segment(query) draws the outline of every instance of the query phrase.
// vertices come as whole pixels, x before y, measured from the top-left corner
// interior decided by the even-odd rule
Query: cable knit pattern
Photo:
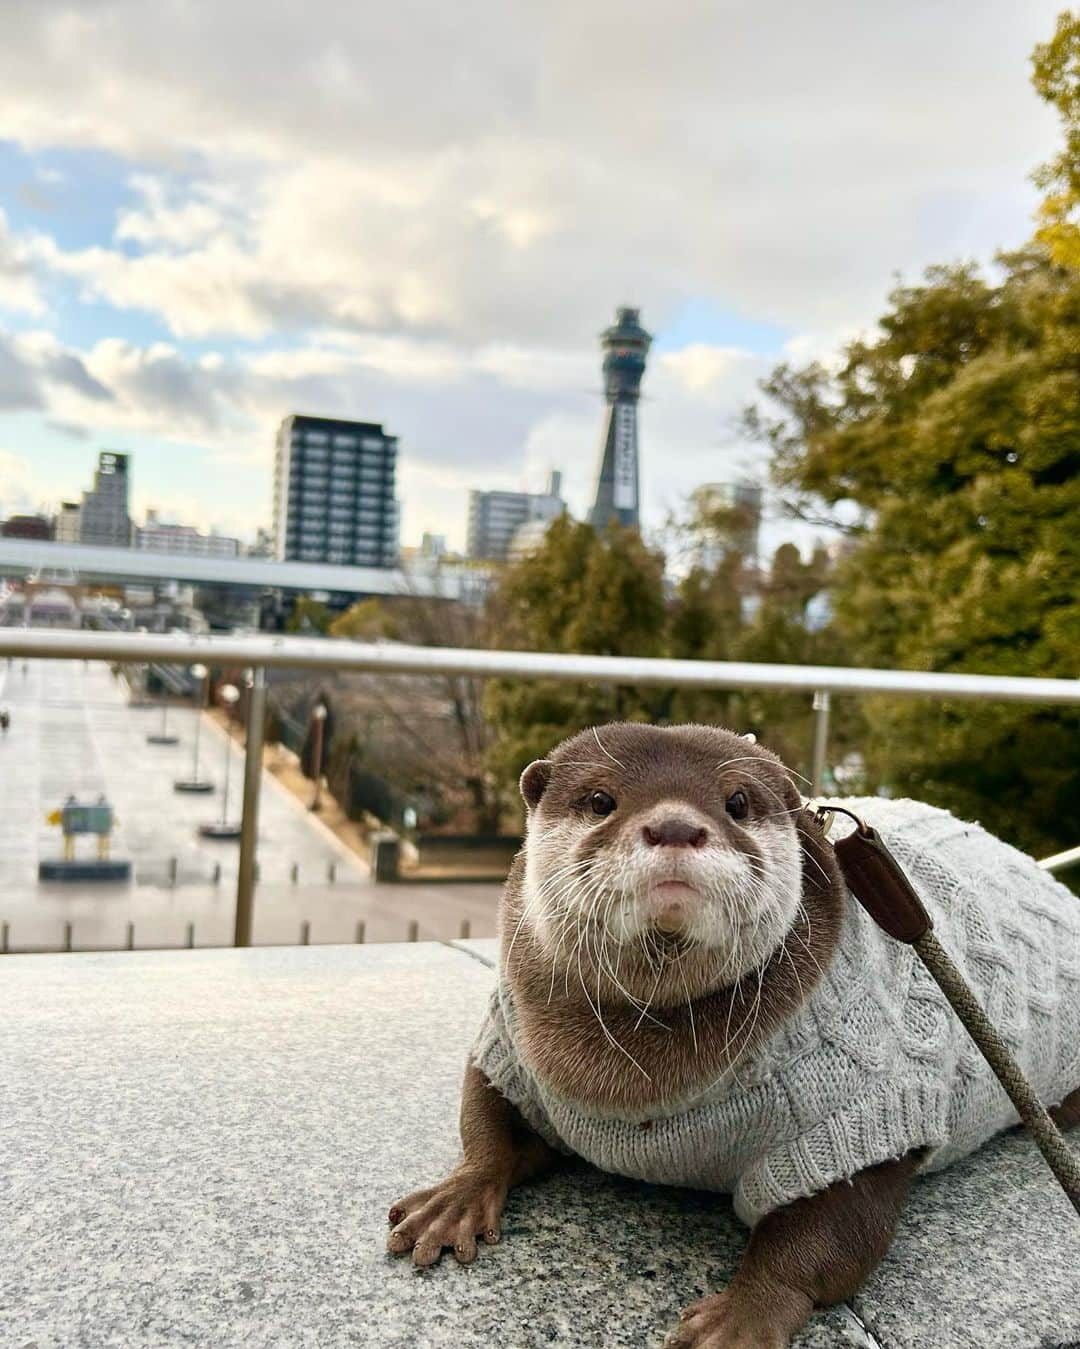
[[[1008,1098],[913,951],[882,933],[849,893],[836,956],[809,1000],[749,1061],[690,1103],[645,1121],[596,1115],[553,1092],[532,1070],[520,1051],[510,988],[501,979],[473,1052],[474,1061],[546,1141],[605,1170],[643,1180],[733,1193],[737,1214],[751,1226],[767,1212],[914,1148],[928,1148],[923,1169],[937,1169],[970,1152],[1018,1119]],[[1056,1103],[1080,1084],[1080,900],[1027,857],[982,829],[922,803],[868,798],[844,803],[874,826],[907,873],[932,915],[936,931],[1046,1103]],[[853,826],[838,816],[832,836],[839,837]]]

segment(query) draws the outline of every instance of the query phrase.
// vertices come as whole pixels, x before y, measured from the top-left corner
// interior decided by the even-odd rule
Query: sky
[[[291,411],[379,421],[398,438],[403,543],[431,530],[462,546],[469,487],[539,490],[558,467],[573,511],[588,509],[597,469],[602,406],[598,336],[621,304],[637,305],[654,338],[640,411],[643,522],[657,528],[698,483],[765,476],[764,450],[742,439],[739,414],[775,363],[827,357],[873,324],[897,278],[913,282],[930,263],[991,257],[1029,236],[1035,196],[1028,174],[1057,147],[1057,122],[1029,87],[1029,51],[1051,34],[1060,0],[909,0],[904,6],[841,2],[530,0],[267,5],[264,0],[3,0],[4,43],[0,45],[0,515],[79,497],[101,448],[132,452],[133,508],[251,538],[270,518],[273,429]],[[771,538],[792,527],[773,517]]]

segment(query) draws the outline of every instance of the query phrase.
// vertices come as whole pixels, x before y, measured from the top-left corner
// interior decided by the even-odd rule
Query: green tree
[[[780,415],[754,412],[749,424],[772,444],[774,477],[806,514],[847,513],[852,534],[833,586],[837,638],[847,662],[927,670],[1077,677],[1080,651],[1080,277],[1035,248],[1000,259],[1001,279],[991,283],[971,267],[933,268],[920,285],[895,289],[876,337],[849,344],[837,369],[780,367],[762,386]],[[1077,712],[1024,704],[934,703],[922,699],[866,702],[871,769],[883,784],[954,808],[1034,851],[1075,842],[1074,804],[1080,796]]]
[[[1037,239],[1048,247],[1056,262],[1075,268],[1080,266],[1080,110],[1080,16],[1070,11],[1060,13],[1054,35],[1048,43],[1037,45],[1032,55],[1033,83],[1040,96],[1055,107],[1062,121],[1064,133],[1064,148],[1052,159],[1035,172],[1034,181],[1046,193],[1040,207]]]
[[[325,635],[329,631],[334,615],[327,605],[308,596],[301,596],[295,602],[286,624],[287,631],[292,633]]]
[[[491,605],[492,622],[503,648],[601,655],[657,656],[664,653],[666,617],[663,555],[646,547],[636,530],[612,526],[599,535],[591,526],[562,516],[552,524],[540,549],[527,559],[506,568]],[[664,696],[647,689],[550,681],[497,680],[489,683],[484,706],[494,733],[488,761],[504,782],[512,782],[530,760],[543,755],[558,741],[589,725],[617,719],[647,719]]]

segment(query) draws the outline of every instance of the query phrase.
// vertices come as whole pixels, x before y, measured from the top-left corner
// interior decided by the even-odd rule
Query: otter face
[[[662,728],[622,723],[580,733],[525,770],[520,785],[529,810],[525,852],[523,917],[556,960],[561,949],[594,966],[622,968],[630,976],[636,954],[652,968],[658,955],[693,953],[698,979],[715,986],[731,983],[762,965],[781,944],[794,923],[802,895],[801,846],[795,822],[802,800],[775,755],[728,731],[703,726]]]

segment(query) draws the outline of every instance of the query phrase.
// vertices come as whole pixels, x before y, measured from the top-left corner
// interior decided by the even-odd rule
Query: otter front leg
[[[389,1211],[389,1220],[394,1229],[388,1237],[388,1249],[395,1254],[411,1250],[416,1266],[433,1265],[445,1247],[451,1247],[461,1263],[471,1262],[477,1254],[477,1235],[492,1245],[498,1240],[500,1216],[509,1190],[551,1167],[558,1155],[527,1126],[517,1110],[493,1087],[480,1069],[470,1063],[465,1074],[460,1119],[464,1158],[447,1179],[433,1188],[417,1191],[396,1203]]]
[[[839,1182],[811,1198],[798,1200],[765,1216],[753,1230],[743,1262],[726,1291],[688,1306],[667,1344],[668,1349],[784,1349],[816,1307],[831,1305],[851,1297],[886,1254],[918,1163],[917,1153],[908,1156],[864,1170],[849,1182]]]

